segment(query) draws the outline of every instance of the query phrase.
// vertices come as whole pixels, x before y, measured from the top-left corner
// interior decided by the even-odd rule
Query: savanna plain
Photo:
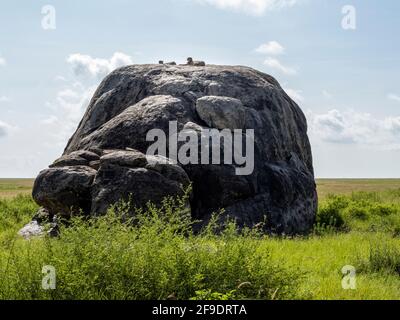
[[[234,222],[227,223],[223,231],[218,228],[214,220],[198,234],[191,233],[191,221],[182,199],[166,199],[161,209],[150,206],[142,212],[138,212],[133,220],[121,222],[120,217],[124,210],[124,204],[115,207],[105,216],[89,220],[77,217],[72,218],[56,238],[45,236],[25,241],[16,233],[24,224],[28,223],[38,208],[30,195],[33,183],[32,179],[0,179],[0,299],[176,299],[323,299],[400,299],[400,180],[334,179],[318,179],[319,208],[314,230],[308,235],[298,237],[266,235],[256,229],[238,231]],[[44,291],[42,283],[44,266],[53,266],[56,273],[56,289]],[[351,286],[346,286],[348,274],[341,271],[346,266],[354,269]]]

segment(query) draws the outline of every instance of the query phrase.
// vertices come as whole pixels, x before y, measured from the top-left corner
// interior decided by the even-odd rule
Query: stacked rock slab
[[[213,212],[224,209],[225,215],[236,219],[240,226],[252,226],[266,220],[266,229],[271,232],[292,234],[308,232],[313,225],[317,206],[317,198],[306,119],[300,108],[289,97],[273,77],[247,67],[210,65],[202,66],[157,64],[153,65],[133,65],[118,69],[105,78],[96,91],[76,131],[67,144],[64,154],[47,169],[41,172],[35,181],[33,196],[37,203],[53,214],[68,216],[76,212],[92,215],[102,214],[118,200],[130,197],[136,206],[142,206],[149,201],[159,204],[165,196],[179,196],[187,186],[192,185],[190,207],[193,218],[207,221]],[[171,159],[161,158],[151,162],[145,155],[152,142],[146,141],[148,131],[156,128],[168,133],[170,121],[177,121],[178,129],[190,128],[199,131],[203,128],[228,129],[254,129],[254,172],[249,175],[236,175],[235,164],[216,165],[208,164],[175,164]]]

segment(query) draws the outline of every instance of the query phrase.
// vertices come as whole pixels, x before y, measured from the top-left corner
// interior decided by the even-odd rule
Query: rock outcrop
[[[267,219],[266,229],[278,233],[305,233],[309,231],[314,221],[317,205],[317,197],[306,120],[300,108],[289,97],[273,77],[250,68],[239,66],[195,65],[178,65],[159,64],[155,65],[134,65],[118,69],[105,78],[96,91],[76,131],[67,144],[64,154],[47,169],[41,172],[35,182],[33,196],[37,203],[53,214],[67,216],[78,211],[90,215],[102,214],[118,200],[131,198],[135,205],[140,207],[149,201],[159,203],[165,196],[182,194],[186,186],[193,185],[190,206],[193,218],[207,221],[212,213],[223,208],[226,216],[234,217],[241,226],[251,226]],[[178,130],[190,130],[201,136],[203,129],[242,129],[244,138],[248,129],[254,129],[254,170],[248,175],[237,175],[238,163],[208,164],[185,163],[162,157],[150,157],[145,155],[153,142],[145,139],[151,129],[160,129],[168,134],[172,121],[176,121]]]

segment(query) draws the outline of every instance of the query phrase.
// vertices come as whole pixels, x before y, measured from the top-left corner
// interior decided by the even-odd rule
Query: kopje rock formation
[[[203,61],[195,62],[190,58],[186,65],[166,64],[133,65],[120,68],[108,75],[98,87],[76,131],[70,139],[62,156],[40,173],[34,183],[33,198],[42,207],[39,216],[46,212],[51,219],[66,217],[78,212],[94,216],[104,214],[110,206],[122,199],[130,199],[136,207],[143,207],[149,201],[159,204],[165,196],[181,196],[184,189],[191,185],[192,189],[189,205],[193,219],[207,221],[213,212],[224,209],[224,216],[236,219],[239,226],[255,226],[266,220],[265,231],[289,234],[308,233],[314,223],[317,207],[317,196],[313,170],[312,157],[305,116],[299,107],[285,92],[273,77],[248,67],[240,66],[206,65]],[[236,164],[181,164],[159,156],[150,157],[145,154],[152,142],[145,139],[150,129],[158,128],[168,132],[170,121],[176,121],[179,130],[189,128],[200,132],[203,128],[228,129],[254,129],[254,171],[248,175],[236,175]]]

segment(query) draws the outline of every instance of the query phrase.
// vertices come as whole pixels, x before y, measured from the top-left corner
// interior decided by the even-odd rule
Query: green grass
[[[288,299],[297,297],[298,287],[303,276],[302,272],[296,268],[290,269],[283,268],[277,259],[271,259],[269,250],[265,249],[259,235],[249,230],[244,234],[237,234],[234,224],[229,224],[223,232],[216,236],[212,224],[200,234],[195,236],[190,232],[191,222],[182,205],[176,205],[171,201],[166,201],[162,210],[150,207],[147,212],[140,214],[130,223],[120,223],[119,215],[112,211],[106,216],[90,221],[74,218],[68,228],[63,228],[60,239],[41,238],[29,241],[13,238],[9,234],[2,239],[2,252],[0,258],[0,270],[2,277],[0,284],[0,298],[5,299],[165,299],[173,293],[178,299],[214,298],[239,299]],[[57,273],[57,289],[49,291],[41,290],[42,268],[45,264],[54,266]],[[14,215],[8,219],[7,224],[21,220]],[[28,199],[20,197],[20,202]],[[14,209],[11,203],[10,212]]]
[[[328,191],[321,203],[314,232],[308,237],[283,238],[266,236],[250,230],[238,233],[233,223],[228,224],[221,234],[215,235],[212,224],[199,235],[193,236],[190,231],[190,221],[184,208],[178,203],[167,201],[162,209],[149,208],[148,212],[138,215],[133,223],[121,223],[119,217],[123,208],[119,207],[97,220],[85,221],[75,217],[69,227],[62,230],[60,237],[55,239],[46,237],[25,241],[16,235],[19,228],[28,222],[37,208],[30,196],[21,196],[0,200],[0,299],[166,299],[170,294],[179,299],[400,299],[400,190],[390,186],[386,190],[354,192],[333,195]],[[55,266],[57,277],[57,290],[45,290],[41,289],[42,269],[46,265]],[[344,290],[341,285],[343,276],[341,270],[346,264],[356,267],[357,288],[353,290]]]

